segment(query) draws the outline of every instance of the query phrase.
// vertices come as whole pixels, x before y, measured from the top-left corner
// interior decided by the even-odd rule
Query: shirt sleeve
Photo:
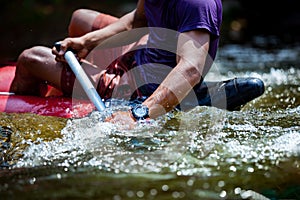
[[[219,36],[220,34],[220,29],[222,17],[222,6],[214,0],[181,0],[177,7],[178,31],[183,32],[189,31],[197,29],[205,29],[214,35]]]

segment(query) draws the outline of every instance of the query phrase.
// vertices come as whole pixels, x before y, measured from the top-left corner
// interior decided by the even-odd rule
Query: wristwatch
[[[135,106],[131,108],[131,110],[133,117],[137,120],[141,120],[145,119],[149,117],[149,111],[148,107],[142,104],[136,104]]]

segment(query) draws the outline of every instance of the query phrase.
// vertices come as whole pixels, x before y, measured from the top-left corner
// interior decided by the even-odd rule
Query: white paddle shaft
[[[64,56],[67,62],[71,68],[76,77],[86,93],[88,97],[95,106],[98,111],[103,111],[105,108],[105,106],[99,95],[88,77],[85,72],[82,68],[78,61],[73,52],[68,50],[65,54]]]

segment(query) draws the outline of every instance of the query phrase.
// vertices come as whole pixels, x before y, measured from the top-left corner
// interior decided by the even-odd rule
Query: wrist
[[[82,36],[83,43],[86,48],[90,50],[94,49],[99,43],[98,38],[95,37],[93,33],[88,33]]]

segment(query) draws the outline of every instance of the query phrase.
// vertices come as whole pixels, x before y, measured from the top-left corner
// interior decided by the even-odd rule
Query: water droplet
[[[223,192],[222,190],[219,196],[222,198],[225,198],[227,194],[226,191],[223,190]]]
[[[220,181],[219,180],[218,185],[220,188],[225,186],[225,182],[224,181]]]
[[[56,176],[57,176],[57,179],[61,179],[62,177],[62,175],[58,173]]]
[[[169,190],[169,186],[167,185],[163,185],[162,188],[163,191],[168,191]]]
[[[254,168],[252,167],[248,167],[247,171],[250,173],[253,173],[254,172]]]
[[[236,194],[240,194],[242,190],[240,189],[242,188],[238,187],[234,189],[234,193]]]
[[[138,191],[137,194],[138,197],[140,198],[144,197],[144,192],[142,191]]]
[[[153,196],[157,195],[157,190],[155,189],[151,189],[150,192],[151,195]]]
[[[187,181],[187,185],[189,186],[193,186],[194,182],[194,180],[190,179]]]
[[[229,169],[234,172],[236,172],[236,167],[234,166],[230,166],[230,168]]]
[[[36,178],[34,177],[30,179],[29,182],[30,184],[34,184],[36,182]]]
[[[172,194],[172,197],[175,198],[179,198],[180,197],[180,193],[176,191],[175,190]]]
[[[127,196],[131,198],[134,197],[134,192],[132,191],[128,191],[127,194]]]

